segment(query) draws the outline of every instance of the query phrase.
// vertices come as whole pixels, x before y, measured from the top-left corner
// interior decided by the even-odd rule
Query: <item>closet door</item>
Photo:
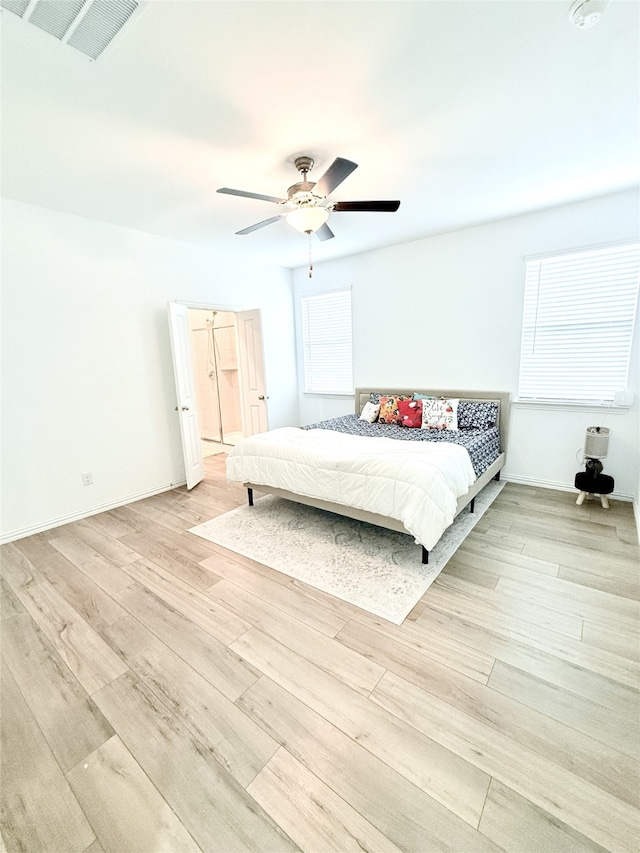
[[[190,336],[190,332],[187,307],[176,303],[168,303],[170,333],[177,398],[177,406],[181,435],[187,485],[188,490],[192,488],[204,478],[204,468],[200,438],[199,421],[196,400]]]

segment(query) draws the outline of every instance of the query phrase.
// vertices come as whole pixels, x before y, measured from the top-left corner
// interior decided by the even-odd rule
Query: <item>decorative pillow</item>
[[[401,426],[412,428],[421,428],[422,424],[422,400],[405,400],[403,399],[398,401],[398,409],[401,420],[400,419]]]
[[[458,429],[487,429],[496,425],[498,414],[498,404],[494,402],[482,402],[460,401],[458,408]]]
[[[380,410],[380,403],[375,404],[371,402],[367,402],[364,406],[360,415],[359,419],[366,421],[369,423],[374,423],[378,418]]]
[[[413,395],[413,399],[416,400],[431,400],[436,398],[432,395],[424,395],[420,393],[414,393]]]
[[[380,393],[376,392],[371,392],[369,396],[369,401],[373,403],[374,404],[378,404],[380,401]]]
[[[423,406],[422,429],[428,429],[453,430],[458,430],[457,413],[459,399],[451,399],[437,398],[439,399],[426,400],[422,401]]]
[[[378,423],[393,424],[401,424],[401,419],[398,408],[399,401],[408,401],[412,398],[408,396],[390,396],[380,395],[380,411],[378,419]]]

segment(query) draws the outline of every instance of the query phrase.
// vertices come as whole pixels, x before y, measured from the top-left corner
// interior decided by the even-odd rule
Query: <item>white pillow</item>
[[[429,400],[423,400],[422,429],[435,429],[458,430],[457,413],[459,399],[434,398]]]
[[[371,402],[367,402],[363,408],[359,419],[366,421],[370,423],[377,421],[380,410],[380,403],[375,404]]]

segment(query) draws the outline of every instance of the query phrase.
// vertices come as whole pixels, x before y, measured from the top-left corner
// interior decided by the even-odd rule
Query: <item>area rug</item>
[[[190,529],[192,533],[301,581],[395,624],[401,624],[502,489],[504,482],[491,481],[476,498],[474,513],[463,510],[429,554],[429,564],[421,564],[421,550],[409,536],[272,496],[257,499],[253,507],[243,506]]]

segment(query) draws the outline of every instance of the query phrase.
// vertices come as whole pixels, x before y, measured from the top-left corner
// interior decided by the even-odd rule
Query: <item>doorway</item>
[[[243,438],[242,402],[239,370],[237,320],[235,312],[194,308],[188,308],[190,339],[198,414],[200,440],[203,458],[225,452]]]
[[[208,450],[213,449],[221,453],[231,448],[231,442],[268,429],[267,398],[265,384],[260,309],[237,310],[195,306],[191,308],[183,303],[169,302],[167,306],[176,395],[174,410],[178,415],[187,489],[193,489],[205,476],[202,435],[206,437]],[[209,360],[205,334],[199,335],[206,345],[198,348],[197,362],[205,367],[196,373],[189,310],[202,311],[203,315],[194,315],[194,327],[210,332],[213,349]],[[196,389],[199,382],[205,416],[219,415],[213,424],[207,423],[203,432],[199,413],[200,403]],[[223,352],[218,332],[211,329],[216,326],[227,326],[227,349]],[[230,332],[233,325],[237,334]]]

